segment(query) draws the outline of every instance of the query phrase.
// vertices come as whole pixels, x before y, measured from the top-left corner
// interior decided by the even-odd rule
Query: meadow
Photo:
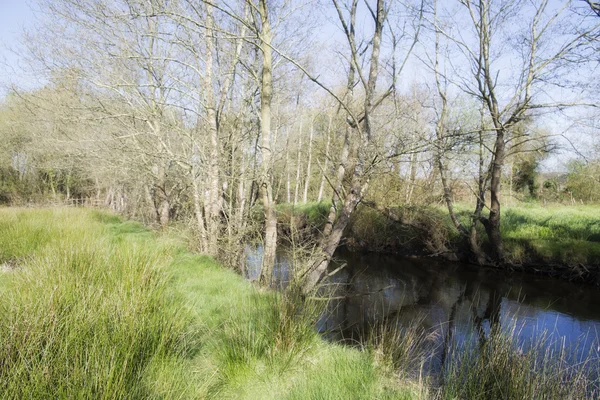
[[[563,206],[559,205],[545,206],[533,204],[507,208],[503,215],[502,225],[503,233],[509,253],[517,260],[521,257],[534,257],[542,262],[571,265],[586,264],[584,265],[600,264],[600,205]]]
[[[502,209],[501,230],[504,241],[507,262],[513,266],[526,265],[535,265],[537,269],[561,267],[570,279],[580,266],[596,268],[600,265],[600,205],[543,205],[539,203],[522,203],[514,206],[507,206]],[[388,207],[384,211],[363,205],[354,214],[345,235],[345,242],[352,250],[426,255],[446,253],[461,246],[459,234],[453,225],[444,206],[408,206]],[[284,205],[279,206],[279,221],[283,226],[293,220],[300,230],[318,235],[325,223],[329,209],[329,203],[305,203],[296,206]],[[471,208],[463,203],[455,206],[459,218],[466,227],[470,225]],[[482,227],[478,226],[479,235],[485,247],[485,234]]]
[[[371,354],[323,341],[313,328],[316,307],[301,306],[287,295],[261,291],[231,270],[226,270],[210,258],[189,253],[177,235],[153,233],[138,224],[102,212],[80,209],[33,210],[0,208],[0,397],[8,399],[37,398],[169,399],[224,398],[357,399],[413,397],[418,389],[398,382],[375,363]]]
[[[422,365],[424,333],[418,329],[390,330],[381,326],[365,344],[350,347],[325,341],[313,327],[325,304],[300,299],[293,289],[282,293],[259,289],[233,271],[224,268],[209,257],[193,254],[186,249],[184,234],[172,231],[155,233],[138,224],[104,212],[84,209],[0,209],[0,397],[4,399],[41,398],[154,399],[351,399],[488,398],[492,395],[508,399],[537,398],[596,398],[599,382],[589,379],[590,364],[598,377],[597,359],[588,358],[576,366],[568,365],[559,349],[549,352],[546,345],[532,346],[536,351],[523,354],[510,332],[501,331],[480,343],[479,352],[450,342],[446,367],[436,377],[427,376],[426,371],[408,372],[415,365]]]

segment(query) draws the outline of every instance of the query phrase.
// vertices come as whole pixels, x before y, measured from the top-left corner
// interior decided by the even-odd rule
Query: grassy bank
[[[508,250],[516,262],[530,258],[544,262],[571,265],[600,265],[600,205],[576,206],[552,206],[544,207],[537,205],[507,208],[504,213],[502,222],[503,236],[506,241]]]
[[[538,203],[502,208],[501,229],[509,262],[515,264],[534,264],[540,266],[563,266],[565,270],[572,267],[574,275],[578,273],[580,266],[591,267],[595,270],[600,264],[600,205],[565,206],[561,205],[543,206]],[[445,207],[439,206],[390,207],[383,211],[360,205],[353,216],[345,235],[345,243],[354,250],[416,254],[439,254],[460,247],[458,231],[453,227]],[[318,233],[325,223],[329,205],[325,203],[310,203],[295,206],[283,205],[279,208],[280,222],[284,226],[292,220],[302,233]],[[456,205],[458,216],[465,225],[469,225],[471,209],[465,205]],[[486,238],[481,226],[480,238]]]
[[[534,351],[523,353],[513,334],[501,333],[474,347],[450,342],[446,365],[439,377],[424,384],[415,382],[409,367],[422,364],[424,354],[418,344],[426,340],[422,329],[378,330],[360,350],[323,341],[313,328],[320,309],[316,304],[298,302],[292,293],[282,294],[257,290],[248,282],[206,257],[190,254],[174,234],[155,234],[134,223],[100,212],[78,209],[44,210],[0,209],[0,397],[4,399],[38,398],[217,399],[395,399],[424,398],[596,398],[599,381],[589,379],[589,367],[598,374],[597,358],[586,357],[585,362],[570,367],[560,348],[552,353],[542,340],[533,344]]]
[[[388,369],[377,363],[373,351],[361,351],[323,342],[311,325],[316,314],[285,296],[261,292],[233,272],[224,269],[209,258],[188,253],[179,241],[168,235],[155,235],[134,222],[124,222],[114,216],[82,209],[42,210],[0,209],[0,397],[9,399],[32,398],[225,398],[358,399],[420,397],[424,392],[417,385],[400,384]]]

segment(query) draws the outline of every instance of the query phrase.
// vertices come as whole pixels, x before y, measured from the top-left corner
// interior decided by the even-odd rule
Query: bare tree
[[[329,264],[354,211],[366,192],[374,165],[378,162],[379,155],[373,150],[376,125],[375,109],[393,92],[398,71],[394,62],[392,83],[389,89],[378,95],[377,84],[380,73],[380,56],[384,27],[388,18],[389,9],[384,0],[378,0],[373,8],[369,3],[365,3],[374,24],[374,31],[368,42],[371,50],[367,69],[362,62],[360,55],[366,51],[358,46],[355,29],[358,2],[354,0],[348,5],[343,5],[337,0],[332,0],[346,39],[349,49],[348,59],[350,63],[346,95],[339,97],[329,90],[346,114],[347,125],[338,172],[337,182],[334,186],[334,195],[332,206],[321,242],[321,255],[303,275],[303,290],[310,293],[327,274]],[[360,106],[355,106],[354,85],[357,76],[363,92],[363,100]],[[414,44],[419,33],[413,33]],[[315,82],[320,83],[316,78],[309,76]],[[411,45],[408,54],[413,49]],[[345,177],[348,171],[349,177]]]
[[[269,9],[266,0],[258,0],[258,8],[253,9],[256,13],[255,24],[262,56],[260,99],[260,122],[262,142],[261,149],[261,169],[259,183],[265,219],[265,227],[264,250],[260,279],[263,284],[270,284],[273,273],[273,268],[275,264],[277,243],[277,220],[272,188],[272,151],[271,144],[272,140],[271,123],[271,107],[273,84],[272,80],[273,66],[272,34],[269,16]]]
[[[568,3],[554,9],[547,0],[532,5],[523,1],[459,0],[471,24],[468,31],[451,22],[445,25],[455,27],[454,32],[447,31],[435,17],[436,46],[435,71],[439,95],[442,104],[437,127],[439,141],[446,135],[445,112],[447,101],[445,89],[441,83],[442,77],[482,104],[484,112],[478,133],[481,152],[485,146],[481,138],[485,131],[493,133],[494,140],[491,144],[489,166],[484,167],[481,154],[478,185],[476,192],[477,203],[475,215],[484,227],[491,246],[490,258],[494,262],[502,262],[504,258],[503,242],[500,230],[502,173],[507,154],[508,146],[514,145],[515,138],[512,134],[518,124],[531,117],[534,110],[563,108],[579,104],[578,100],[555,102],[541,89],[542,85],[547,87],[561,80],[565,71],[560,69],[571,54],[577,51],[585,33],[564,32],[559,43],[553,46],[548,45],[549,38],[567,17]],[[445,60],[445,64],[453,66],[455,75],[444,74],[440,71],[438,46],[440,34],[449,39],[456,46],[456,54],[464,55],[464,64],[469,66],[468,74],[457,68],[460,63],[455,60]],[[462,234],[469,236],[466,230],[456,219],[449,197],[449,187],[443,175],[444,166],[440,164],[442,157],[438,155],[438,167],[441,172],[446,202],[454,223]],[[507,82],[501,81],[499,77],[503,71],[501,53],[504,58],[514,54],[514,61],[521,64],[515,75],[508,75]],[[487,217],[478,214],[485,207],[484,196],[487,189],[490,193],[489,213]],[[502,41],[501,34],[512,35],[516,38],[509,43],[515,53],[507,51],[507,43]],[[527,27],[522,31],[513,32],[517,16],[520,16],[519,26]],[[595,25],[586,27],[586,33],[596,29]]]

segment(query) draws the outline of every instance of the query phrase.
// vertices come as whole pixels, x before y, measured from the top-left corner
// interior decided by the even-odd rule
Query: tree
[[[383,34],[390,10],[384,0],[377,0],[373,8],[367,1],[366,5],[374,25],[373,33],[368,41],[371,51],[368,60],[368,68],[362,63],[361,56],[369,48],[360,48],[355,30],[358,1],[352,0],[350,4],[343,4],[337,0],[332,1],[346,39],[349,51],[348,57],[349,63],[346,91],[342,97],[336,95],[316,78],[309,74],[309,78],[330,93],[337,101],[346,114],[346,125],[342,150],[335,183],[333,188],[334,194],[332,205],[320,244],[321,254],[303,274],[303,289],[305,293],[312,292],[327,274],[327,269],[352,214],[366,192],[373,169],[380,157],[376,149],[375,130],[377,126],[375,111],[394,90],[398,71],[393,63],[392,85],[380,95],[376,89],[380,73],[380,60]],[[355,95],[356,78],[362,87],[362,102]],[[413,33],[413,44],[418,36],[418,28]],[[412,51],[412,45],[406,56]]]
[[[570,72],[565,66],[568,59],[579,51],[586,34],[597,29],[597,24],[586,25],[583,32],[572,29],[557,31],[570,22],[568,3],[556,8],[546,0],[534,4],[523,1],[461,0],[457,2],[471,25],[466,28],[453,22],[453,13],[445,9],[445,24],[434,18],[436,37],[444,36],[455,49],[453,57],[463,57],[464,62],[444,60],[453,70],[443,73],[436,68],[436,76],[449,82],[482,105],[482,116],[480,128],[480,139],[485,132],[491,132],[494,138],[489,151],[489,162],[485,167],[481,156],[476,213],[484,207],[485,192],[489,189],[490,196],[488,217],[481,215],[473,224],[481,223],[484,227],[491,247],[489,257],[492,262],[501,263],[504,258],[503,242],[500,230],[502,171],[510,148],[519,144],[514,129],[523,121],[532,118],[536,111],[572,107],[583,104],[581,100],[575,98],[571,101],[554,102],[547,94],[547,87],[564,85],[565,75]],[[452,206],[447,200],[449,211],[459,231],[466,236],[468,231],[456,220]],[[510,61],[520,66],[513,74],[506,72],[505,64]],[[444,91],[438,83],[443,108],[446,101]],[[440,117],[438,130],[447,130],[444,121]],[[552,41],[558,34],[561,39]],[[451,26],[453,31],[447,29]]]

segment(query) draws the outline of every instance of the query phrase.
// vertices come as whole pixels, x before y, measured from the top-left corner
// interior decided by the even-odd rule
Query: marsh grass
[[[18,262],[19,269],[0,275],[0,397],[10,399],[33,398],[105,398],[152,399],[191,398],[270,399],[274,398],[337,399],[407,398],[413,390],[399,384],[376,363],[371,354],[324,342],[316,332],[313,325],[323,305],[305,300],[291,288],[281,293],[258,290],[231,270],[225,269],[210,258],[191,254],[185,250],[181,240],[170,235],[152,233],[140,225],[105,213],[79,209],[34,210],[0,209],[0,243],[2,261]]]
[[[86,210],[36,210],[0,209],[0,243],[2,262],[19,263],[16,270],[0,273],[0,391],[2,398],[112,398],[321,399],[496,398],[593,398],[598,395],[598,355],[584,355],[579,363],[570,363],[567,350],[548,336],[531,343],[526,352],[510,333],[492,334],[482,347],[453,343],[438,386],[407,373],[429,355],[422,350],[428,334],[416,325],[403,329],[381,325],[362,350],[325,342],[313,329],[325,304],[304,299],[293,287],[279,293],[259,290],[230,270],[225,269],[210,258],[187,253],[180,239],[152,233],[136,223],[123,221],[113,215]]]
[[[538,399],[596,399],[600,394],[600,361],[597,353],[592,348],[581,353],[583,338],[572,345],[566,345],[561,338],[546,330],[526,339],[519,339],[517,324],[513,324],[508,330],[493,331],[485,341],[475,344],[475,340],[468,340],[461,344],[454,343],[449,350],[448,361],[441,374],[442,384],[437,397],[448,399],[465,398]],[[574,354],[579,354],[579,359],[574,361]]]
[[[416,398],[452,399],[597,399],[600,395],[600,351],[597,337],[589,347],[589,337],[581,337],[570,344],[565,343],[564,338],[547,329],[541,329],[530,336],[524,336],[521,331],[524,327],[508,317],[506,328],[484,328],[485,333],[482,337],[475,326],[467,329],[468,334],[456,332],[448,338],[440,335],[433,330],[426,330],[418,319],[400,326],[390,321],[383,321],[373,326],[366,340],[367,351],[372,354],[377,365],[388,371],[394,371],[398,380],[406,387],[413,387],[412,395]]]
[[[372,352],[377,363],[385,369],[394,373],[402,379],[415,379],[423,375],[425,365],[432,356],[434,348],[430,345],[437,339],[437,332],[425,329],[420,317],[403,326],[386,320],[381,321],[372,327],[366,339],[367,348]]]
[[[104,227],[94,221],[87,211],[74,210],[48,211],[19,211],[2,209],[0,213],[2,224],[0,243],[3,259],[19,260],[19,271],[0,277],[0,392],[6,398],[150,398],[153,392],[145,383],[145,371],[157,358],[185,356],[186,350],[186,317],[166,293],[167,275],[160,269],[170,262],[170,248],[160,246],[150,248],[137,241],[120,241],[106,234]]]

